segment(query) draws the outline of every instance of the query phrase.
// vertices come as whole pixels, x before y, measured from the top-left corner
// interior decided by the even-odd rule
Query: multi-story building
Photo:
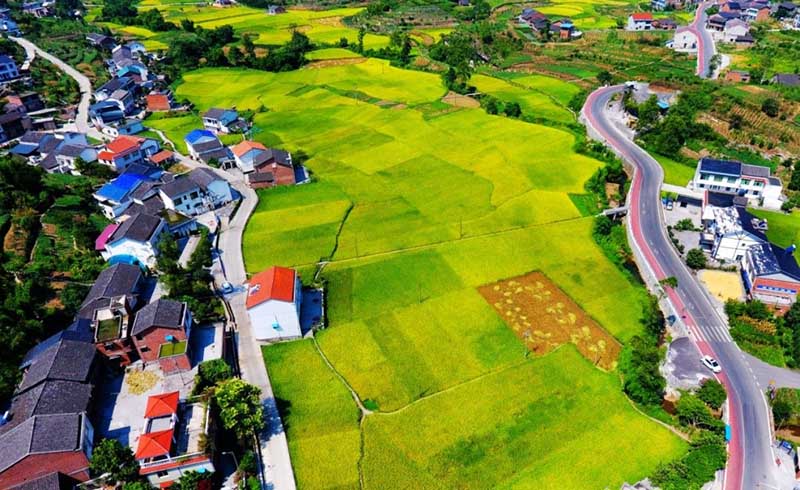
[[[769,167],[750,165],[735,161],[727,161],[708,158],[702,158],[698,163],[694,177],[689,187],[695,190],[701,191],[705,190],[722,193],[737,195],[746,197],[751,204],[758,205],[771,209],[780,209],[782,202],[782,185],[780,179],[772,176]]]
[[[0,55],[0,81],[7,81],[19,78],[20,74],[16,62],[12,58],[6,55]]]
[[[746,290],[752,299],[756,299],[782,310],[787,309],[796,301],[798,290],[800,290],[800,269],[793,255],[795,248],[794,246],[784,249],[776,245],[768,243],[763,243],[749,247],[741,262],[741,270]]]

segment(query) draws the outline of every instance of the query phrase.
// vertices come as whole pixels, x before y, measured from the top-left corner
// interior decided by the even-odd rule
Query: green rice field
[[[582,216],[568,195],[584,193],[583,183],[600,167],[600,162],[573,152],[575,136],[565,130],[487,114],[481,109],[456,108],[439,101],[446,94],[437,75],[394,68],[384,61],[367,59],[359,63],[273,74],[239,69],[204,69],[184,75],[175,96],[191,100],[201,112],[211,106],[256,109],[254,138],[270,146],[305,152],[314,182],[300,186],[261,191],[259,204],[245,231],[243,247],[247,270],[252,274],[275,264],[296,267],[307,282],[325,259],[321,277],[327,281],[328,328],[316,335],[321,350],[373,413],[359,423],[359,413],[348,391],[325,364],[310,340],[264,348],[276,396],[281,402],[298,483],[301,488],[358,488],[361,477],[366,488],[612,488],[648,475],[658,462],[670,460],[686,449],[677,437],[633,410],[623,395],[617,374],[597,370],[568,345],[542,358],[528,358],[524,347],[475,289],[480,285],[540,269],[613,335],[624,342],[638,332],[644,293],[607,259],[591,238],[593,220]],[[533,77],[510,82],[482,75],[476,77],[483,91],[508,100],[518,100],[527,114],[557,124],[574,121],[560,102],[572,91],[556,80]],[[158,119],[147,123],[164,130],[171,139],[183,137],[189,122]]]

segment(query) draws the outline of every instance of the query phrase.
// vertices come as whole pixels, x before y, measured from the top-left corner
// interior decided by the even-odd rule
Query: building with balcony
[[[698,191],[709,191],[746,197],[751,205],[772,209],[780,209],[782,202],[782,185],[780,179],[772,176],[769,167],[750,165],[735,161],[729,161],[706,158],[699,160],[693,180],[689,183],[689,188]]]

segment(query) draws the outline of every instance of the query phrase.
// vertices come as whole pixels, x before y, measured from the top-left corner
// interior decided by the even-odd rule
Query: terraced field
[[[533,356],[478,291],[478,287],[539,269],[614,338],[624,341],[638,332],[643,293],[609,262],[591,240],[592,218],[583,218],[567,194],[584,192],[583,185],[601,163],[573,152],[574,136],[565,130],[485,114],[481,109],[454,108],[440,101],[445,93],[438,76],[393,68],[383,61],[368,59],[360,63],[310,68],[279,74],[233,69],[210,69],[186,74],[175,95],[192,100],[200,110],[214,105],[266,110],[255,114],[255,140],[307,154],[315,182],[301,186],[264,191],[243,239],[247,270],[254,273],[274,264],[297,267],[306,281],[317,271],[320,258],[329,261],[320,275],[327,281],[329,327],[317,335],[318,346],[372,412],[363,421],[350,394],[322,361],[312,341],[266,347],[264,353],[283,412],[298,483],[303,488],[358,488],[361,478],[366,488],[607,488],[640,478],[686,449],[679,439],[634,411],[622,394],[617,374],[596,369],[568,345],[540,357]],[[480,75],[483,91],[524,103],[526,113],[559,124],[573,117],[560,103],[575,87],[539,76],[513,83]],[[174,139],[182,136],[191,121],[150,121]],[[554,93],[552,99],[535,90],[525,91],[525,83]],[[336,52],[318,52],[319,59],[332,59]]]
[[[251,33],[256,44],[269,45],[283,44],[289,40],[294,29],[305,33],[313,42],[336,44],[342,38],[347,38],[350,43],[357,43],[358,30],[343,25],[340,19],[357,14],[363,8],[347,8],[319,11],[296,9],[288,9],[286,13],[277,15],[268,15],[264,9],[257,9],[244,6],[216,7],[158,0],[145,0],[139,3],[139,9],[159,8],[167,21],[179,24],[182,19],[192,20],[196,25],[210,29],[223,25],[231,25],[238,34]],[[156,33],[140,27],[122,26],[110,23],[101,23],[115,30],[142,40],[146,47],[153,50],[164,49],[168,46],[170,33]],[[364,47],[368,49],[386,46],[390,42],[388,37],[371,34],[367,34],[364,39]]]

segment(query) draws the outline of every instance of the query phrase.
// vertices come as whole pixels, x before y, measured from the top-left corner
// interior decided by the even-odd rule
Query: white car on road
[[[718,362],[713,358],[707,355],[706,355],[701,358],[701,361],[703,364],[705,366],[713,372],[716,373],[720,373],[722,369]]]

